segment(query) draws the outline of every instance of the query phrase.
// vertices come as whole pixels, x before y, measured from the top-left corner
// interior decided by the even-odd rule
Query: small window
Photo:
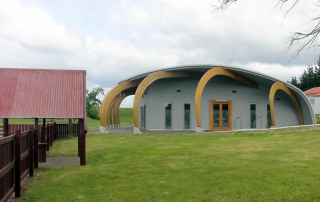
[[[315,100],[314,99],[310,99],[310,103],[313,104],[315,104]]]
[[[250,128],[256,128],[256,104],[250,104]]]

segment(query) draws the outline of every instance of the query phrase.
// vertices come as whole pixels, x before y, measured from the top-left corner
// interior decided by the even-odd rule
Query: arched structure
[[[198,84],[195,95],[195,106],[196,114],[197,126],[201,128],[202,127],[201,118],[201,99],[203,91],[206,85],[210,79],[217,75],[222,75],[227,76],[240,81],[256,89],[260,88],[259,87],[259,85],[255,82],[245,77],[228,70],[225,69],[221,67],[215,67],[217,68],[213,68],[208,71],[203,75]]]
[[[145,73],[137,75],[120,82],[117,86],[108,93],[103,102],[101,109],[101,125],[104,129],[110,125],[117,126],[120,124],[119,119],[119,107],[124,98],[129,95],[135,95],[133,105],[133,115],[135,125],[134,132],[140,133],[140,129],[147,130],[193,130],[197,131],[210,130],[222,130],[267,128],[276,123],[277,127],[294,125],[309,124],[315,124],[316,122],[311,106],[307,98],[302,91],[290,84],[286,84],[280,80],[261,73],[240,68],[217,65],[192,65],[188,66],[179,66]]]
[[[140,128],[139,117],[139,106],[141,98],[144,92],[150,84],[159,79],[166,78],[182,77],[186,77],[190,76],[190,74],[186,72],[173,72],[157,71],[159,72],[155,72],[146,77],[139,85],[135,94],[135,96],[133,106],[133,111],[135,126],[138,128]]]
[[[284,91],[286,94],[290,96],[295,103],[299,114],[300,122],[301,125],[304,125],[304,121],[301,107],[299,102],[297,98],[293,92],[282,82],[280,82],[278,81],[273,84],[270,90],[269,96],[270,110],[271,114],[272,126],[276,126],[276,122],[275,111],[274,106],[275,106],[274,102],[274,98],[277,91],[280,90]]]
[[[121,92],[131,88],[134,87],[138,86],[141,81],[142,80],[137,80],[135,81],[126,81],[121,83],[110,91],[105,97],[102,103],[100,110],[100,120],[101,126],[103,126],[107,128],[110,121],[110,109],[114,102],[117,97]]]

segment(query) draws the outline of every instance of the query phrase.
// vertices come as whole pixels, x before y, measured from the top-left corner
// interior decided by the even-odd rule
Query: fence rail
[[[20,129],[16,130],[15,134],[0,139],[0,201],[7,201],[11,196],[14,192],[16,197],[20,197],[21,193],[21,181],[25,179],[28,176],[33,177],[34,159],[34,129],[31,127],[29,130],[22,133]]]
[[[79,128],[78,124],[71,124],[71,127],[69,131],[69,124],[55,124],[55,135],[54,139],[60,139],[65,138],[70,136],[75,137],[77,137],[79,132]]]
[[[14,192],[16,197],[20,197],[21,193],[21,181],[29,176],[32,177],[34,167],[38,169],[38,162],[45,162],[46,156],[46,151],[49,151],[49,147],[52,146],[52,142],[57,139],[61,139],[69,136],[69,134],[74,137],[78,136],[80,128],[78,124],[72,124],[69,130],[69,124],[61,124],[49,123],[40,129],[40,127],[33,129],[34,125],[28,124],[9,124],[9,136],[5,137],[0,137],[0,202],[4,202],[8,200]],[[0,131],[3,131],[3,126],[0,126]],[[80,162],[81,165],[85,165],[85,162]],[[40,161],[44,159],[44,161]]]

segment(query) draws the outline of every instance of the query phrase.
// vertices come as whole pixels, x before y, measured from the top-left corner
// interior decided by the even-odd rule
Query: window
[[[315,104],[315,100],[314,99],[310,99],[310,103],[313,104]]]
[[[190,129],[190,105],[189,103],[185,103],[184,106],[184,129]]]
[[[272,125],[271,115],[270,108],[270,104],[267,104],[267,128],[270,128]]]
[[[165,103],[165,129],[172,129],[172,103]]]
[[[256,128],[256,104],[250,104],[250,128]]]

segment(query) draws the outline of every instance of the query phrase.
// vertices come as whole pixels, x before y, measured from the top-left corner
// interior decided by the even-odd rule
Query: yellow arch
[[[105,97],[102,103],[100,110],[100,124],[105,127],[107,127],[107,123],[109,122],[109,114],[110,108],[114,100],[118,94],[127,89],[138,86],[141,81],[126,81],[122,83],[121,83],[110,91]]]
[[[299,102],[297,98],[293,92],[282,82],[275,82],[272,86],[270,90],[269,96],[270,110],[272,122],[272,126],[276,126],[275,114],[274,107],[274,97],[277,91],[278,90],[282,90],[292,98],[296,105],[299,113],[300,119],[300,124],[303,125],[304,125],[304,121],[301,107]]]
[[[199,82],[196,90],[195,99],[195,105],[196,115],[197,125],[198,127],[202,127],[201,118],[201,100],[203,91],[208,81],[213,77],[217,75],[222,75],[230,77],[247,84],[248,85],[254,88],[258,89],[259,87],[257,83],[243,76],[233,72],[229,70],[227,70],[221,67],[217,67],[209,70],[202,76]]]
[[[111,106],[110,109],[110,115],[111,119],[110,120],[110,124],[107,125],[115,125],[116,123],[116,116],[117,116],[116,112],[116,108],[118,104],[119,100],[121,100],[122,96],[122,95],[118,95],[114,100],[114,101]]]
[[[159,79],[166,78],[183,77],[187,77],[192,76],[192,73],[188,72],[173,72],[157,71],[147,76],[139,85],[136,91],[134,99],[133,107],[133,111],[135,126],[139,128],[140,128],[139,117],[139,107],[141,98],[143,94],[147,87],[155,81]]]

